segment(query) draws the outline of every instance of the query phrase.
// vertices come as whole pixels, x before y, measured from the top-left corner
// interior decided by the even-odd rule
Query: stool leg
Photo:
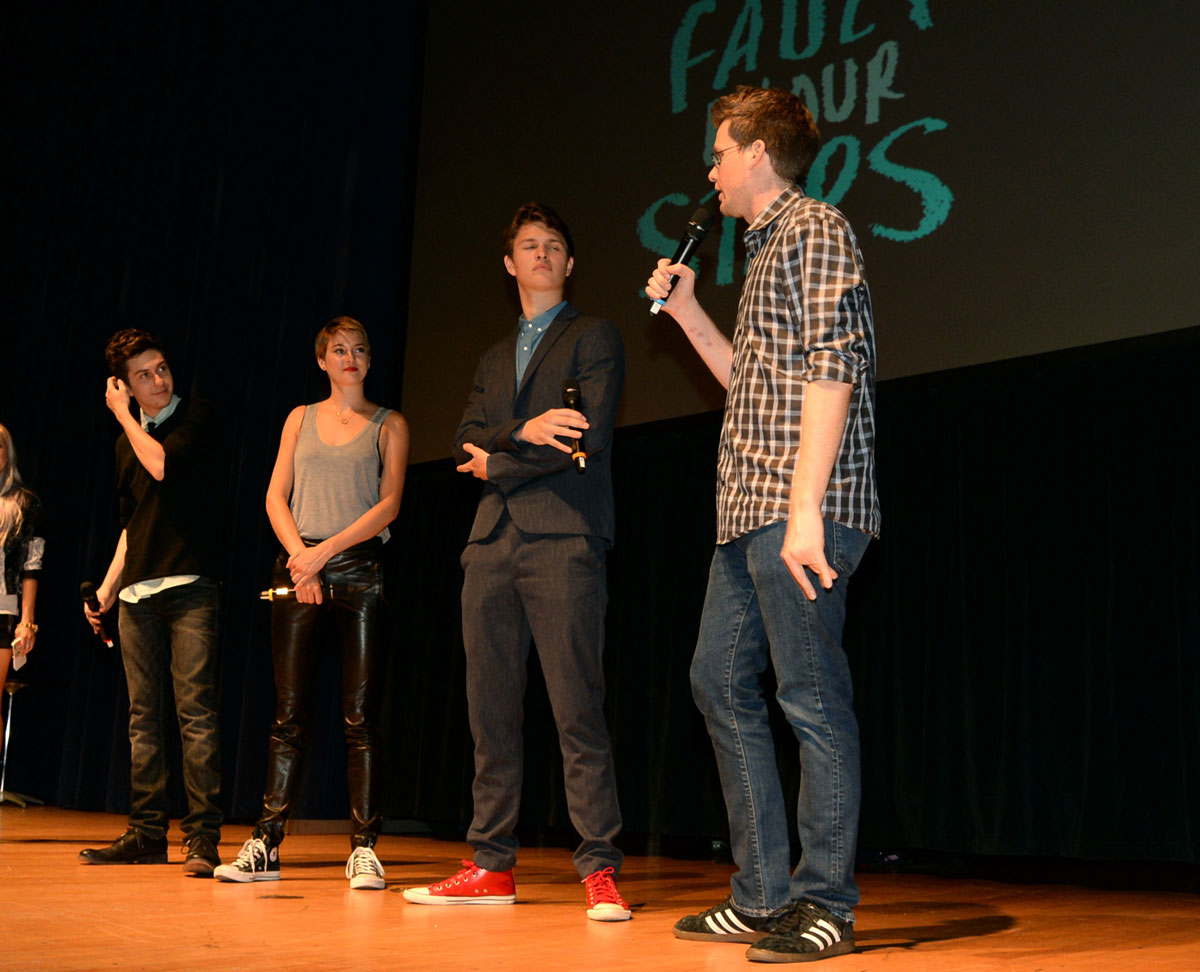
[[[0,760],[0,804],[7,802],[25,808],[32,804],[41,805],[42,801],[26,795],[14,792],[10,792],[5,789],[7,762],[12,726],[12,714],[15,701],[15,689],[11,683],[5,687],[8,698],[8,711],[5,719],[3,756]]]
[[[7,761],[9,750],[9,741],[11,733],[12,715],[14,700],[13,694],[9,693],[8,698],[8,711],[6,715],[3,745],[3,754],[0,760],[0,803],[5,802],[8,798],[5,788]]]

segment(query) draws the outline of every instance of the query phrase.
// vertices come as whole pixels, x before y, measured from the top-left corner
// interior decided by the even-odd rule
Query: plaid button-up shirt
[[[788,517],[790,488],[801,435],[801,416],[808,382],[818,380],[840,381],[853,385],[846,428],[822,506],[824,516],[877,537],[880,523],[874,468],[874,399],[875,349],[871,300],[862,269],[863,262],[853,231],[840,212],[793,187],[785,190],[756,218],[744,234],[749,260],[733,342],[733,357],[718,458],[717,539],[721,544]]]

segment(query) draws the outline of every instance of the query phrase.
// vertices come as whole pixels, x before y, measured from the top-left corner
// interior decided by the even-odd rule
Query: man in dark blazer
[[[518,210],[505,234],[505,268],[515,278],[523,312],[516,329],[483,354],[455,441],[458,470],[485,481],[463,562],[465,575],[462,598],[470,724],[475,744],[474,817],[467,839],[474,847],[474,862],[444,882],[404,891],[407,900],[425,904],[506,904],[515,901],[516,828],[523,773],[522,724],[527,659],[531,636],[538,652],[558,730],[570,818],[581,839],[573,860],[586,888],[588,918],[623,921],[632,915],[613,882],[623,858],[613,842],[621,826],[610,741],[604,717],[603,645],[606,601],[605,556],[615,534],[609,447],[624,376],[624,352],[619,330],[609,321],[582,315],[562,298],[574,262],[574,245],[567,225],[548,207],[532,202]],[[563,406],[564,380],[577,380],[581,395],[578,409]],[[581,470],[571,454],[584,436],[587,456]]]

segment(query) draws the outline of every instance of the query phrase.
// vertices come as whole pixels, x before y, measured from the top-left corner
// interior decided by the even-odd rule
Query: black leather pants
[[[330,559],[323,570],[324,597],[322,605],[300,603],[291,597],[272,602],[272,650],[277,696],[276,714],[269,739],[266,783],[258,829],[271,844],[281,843],[298,781],[314,672],[318,655],[331,640],[340,653],[342,688],[341,693],[346,753],[352,846],[374,846],[380,822],[378,803],[382,770],[380,749],[379,712],[385,664],[382,623],[382,570],[379,560],[382,544],[377,539],[352,547]],[[277,586],[292,586],[286,567],[287,553],[282,552],[276,562],[273,583]]]

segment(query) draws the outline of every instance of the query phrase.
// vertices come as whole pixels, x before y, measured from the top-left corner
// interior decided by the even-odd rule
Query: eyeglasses
[[[723,160],[723,156],[728,152],[734,149],[739,149],[745,146],[746,142],[729,146],[719,151],[713,151],[710,157],[712,168],[719,168]]]

